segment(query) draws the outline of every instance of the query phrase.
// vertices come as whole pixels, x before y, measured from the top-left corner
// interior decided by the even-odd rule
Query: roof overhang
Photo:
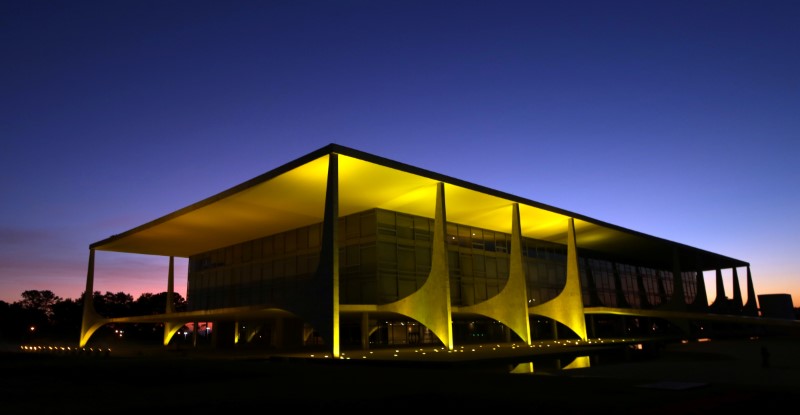
[[[447,221],[511,234],[512,205],[518,202],[523,236],[566,245],[568,219],[575,218],[577,246],[581,249],[628,260],[637,264],[669,268],[677,254],[683,269],[707,270],[746,266],[745,262],[633,231],[519,197],[338,145],[332,144],[246,182],[155,220],[93,244],[89,247],[94,250],[181,257],[188,257],[219,248],[322,222],[324,210],[328,167],[331,154],[338,154],[339,188],[339,215],[344,216],[374,208],[379,208],[433,218],[437,183],[444,183]]]

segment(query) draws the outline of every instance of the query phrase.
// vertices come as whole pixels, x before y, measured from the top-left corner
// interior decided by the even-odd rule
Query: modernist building
[[[434,344],[451,349],[457,344],[561,338],[580,339],[678,331],[690,336],[700,325],[719,320],[745,325],[760,319],[748,262],[644,234],[543,204],[346,147],[332,144],[209,198],[135,228],[90,245],[90,251],[81,345],[102,325],[117,322],[160,322],[165,324],[164,345],[184,323],[212,321],[218,346],[261,342],[269,347],[285,348],[321,345],[338,357],[343,348],[406,344]],[[173,292],[174,257],[188,258],[187,312],[175,312],[170,304],[165,315],[107,319],[92,310],[95,251],[159,255],[169,260],[168,291]],[[709,305],[702,276],[705,271],[717,272],[717,300]],[[721,271],[733,270],[733,299],[725,297]],[[747,303],[742,303],[737,270],[746,270]]]

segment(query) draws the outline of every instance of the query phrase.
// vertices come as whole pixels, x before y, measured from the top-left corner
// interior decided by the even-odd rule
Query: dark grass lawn
[[[70,356],[7,351],[0,359],[0,414],[165,414],[302,413],[326,410],[347,410],[360,413],[410,413],[455,412],[469,413],[505,410],[527,411],[558,410],[552,413],[677,414],[786,408],[795,404],[796,397],[781,390],[751,386],[710,383],[682,389],[647,387],[639,380],[565,374],[554,372],[535,374],[509,374],[509,368],[498,365],[430,365],[332,360],[277,359],[236,356],[215,357],[166,352],[158,355],[112,355]]]

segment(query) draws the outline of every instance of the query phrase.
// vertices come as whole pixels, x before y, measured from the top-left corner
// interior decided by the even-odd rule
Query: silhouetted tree
[[[142,293],[132,305],[132,311],[133,315],[143,315],[162,314],[166,312],[166,303],[168,292],[162,292],[157,294],[149,293]],[[131,325],[127,325],[126,330],[128,337],[142,340],[151,341],[161,338],[163,335],[163,323],[136,323]],[[187,307],[185,299],[178,293],[173,293],[172,300],[176,311],[185,311]]]
[[[0,300],[0,342],[19,343],[74,342],[78,339],[81,330],[83,307],[83,292],[78,299],[63,299],[48,290],[27,290],[22,293],[21,300],[10,304]],[[167,291],[156,294],[144,293],[134,302],[132,295],[122,292],[107,292],[103,294],[96,290],[92,296],[95,310],[103,317],[121,317],[137,315],[163,314],[166,310]],[[111,338],[119,336],[118,330],[124,330],[125,338],[133,339],[137,338],[149,340],[163,336],[163,324],[159,323],[147,324],[109,324],[99,329],[93,337],[101,337]],[[176,311],[186,311],[188,302],[178,293],[174,293],[172,299]]]
[[[22,300],[19,302],[21,307],[28,310],[37,310],[42,312],[48,318],[52,317],[53,313],[53,306],[62,300],[62,298],[56,295],[51,290],[27,290],[22,293]]]
[[[132,314],[133,297],[129,294],[122,292],[113,293],[108,291],[104,294],[101,295],[99,291],[95,291],[93,294],[93,298],[95,310],[101,315],[105,317],[121,317],[133,315]]]
[[[166,312],[166,303],[168,292],[162,292],[157,294],[148,293],[144,293],[139,296],[133,305],[133,310],[136,315],[161,314]],[[175,309],[175,311],[185,311],[187,307],[186,300],[178,293],[173,293],[173,297],[172,301]]]

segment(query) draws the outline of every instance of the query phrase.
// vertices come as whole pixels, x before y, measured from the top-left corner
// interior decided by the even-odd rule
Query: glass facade
[[[451,304],[457,306],[467,306],[482,302],[496,295],[505,284],[509,275],[509,255],[510,243],[509,236],[504,234],[458,224],[447,223],[448,258],[450,271]]]
[[[301,228],[193,256],[189,260],[188,301],[190,310],[257,305],[279,305],[281,297],[293,294],[301,280],[310,278],[317,269],[321,246],[322,224]],[[381,209],[373,209],[339,219],[340,304],[387,304],[403,298],[417,291],[426,280],[431,268],[434,220]],[[446,236],[450,276],[451,305],[468,306],[482,302],[498,294],[509,278],[510,235],[456,223],[446,223]],[[673,273],[669,271],[638,266],[583,255],[578,258],[584,305],[595,306],[644,308],[661,304],[671,297],[673,290]],[[524,237],[522,249],[525,262],[527,295],[531,306],[543,303],[557,296],[566,283],[567,246]],[[696,272],[682,272],[686,302],[692,302],[698,293]]]
[[[636,267],[632,265],[626,264],[616,263],[616,269],[619,281],[626,305],[635,308],[641,308],[640,293],[638,281],[639,281]]]
[[[310,277],[317,268],[321,243],[321,224],[282,233],[209,252],[189,258],[187,301],[191,310],[197,310],[241,306],[274,304],[283,295],[289,294],[294,291],[299,280]]]
[[[690,304],[694,302],[697,297],[698,277],[697,272],[691,271],[685,271],[681,273],[683,285],[685,301]]]
[[[606,260],[590,258],[587,258],[588,272],[594,284],[596,292],[596,296],[600,302],[598,305],[609,307],[618,307],[617,287],[614,274],[614,263]]]
[[[639,271],[642,281],[642,285],[645,292],[645,297],[649,306],[657,306],[661,304],[666,296],[663,285],[663,281],[659,278],[659,274],[657,270],[649,267],[639,267]]]

